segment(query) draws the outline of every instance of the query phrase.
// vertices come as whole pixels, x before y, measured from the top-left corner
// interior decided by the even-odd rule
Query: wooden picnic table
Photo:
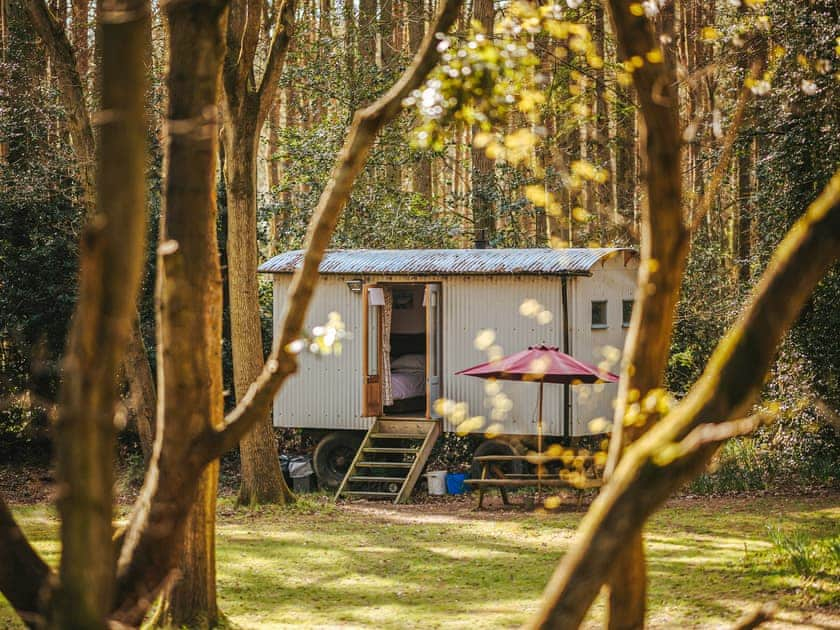
[[[482,471],[480,479],[466,479],[465,483],[478,489],[479,494],[477,509],[482,509],[484,494],[489,487],[499,489],[504,505],[510,505],[507,488],[537,487],[539,492],[542,487],[569,487],[578,490],[578,504],[582,501],[583,492],[588,489],[597,488],[603,484],[599,472],[594,465],[594,457],[578,455],[571,457],[567,455],[549,455],[532,453],[524,455],[488,455],[475,457],[474,461],[480,463]],[[590,472],[595,472],[595,477],[585,479],[583,483],[574,483],[557,475],[506,473],[502,468],[501,464],[519,461],[537,465],[538,469],[547,464],[561,462],[565,464],[577,460],[584,471],[588,467]]]

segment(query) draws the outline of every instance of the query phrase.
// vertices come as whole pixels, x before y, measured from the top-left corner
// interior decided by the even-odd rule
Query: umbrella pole
[[[544,379],[541,379],[539,389],[538,416],[538,457],[542,456],[543,404],[543,393]],[[541,480],[543,469],[543,465],[541,460],[538,460],[537,470],[538,474],[538,500],[541,500]]]

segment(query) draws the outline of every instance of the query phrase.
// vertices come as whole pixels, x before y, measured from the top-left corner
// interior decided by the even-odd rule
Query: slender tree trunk
[[[126,378],[128,385],[128,407],[137,431],[143,453],[144,461],[148,464],[153,450],[155,423],[155,407],[153,403],[156,397],[154,383],[144,342],[137,326],[139,315],[135,320],[126,350],[126,356],[123,364],[125,372],[133,374],[132,378]]]
[[[256,174],[255,169],[256,137],[246,133],[233,139],[234,131],[231,127],[225,129],[225,173],[228,208],[228,229],[227,240],[229,296],[235,391],[237,400],[242,400],[251,384],[260,374],[264,361],[257,272],[258,263],[256,213]],[[241,485],[238,499],[241,504],[248,505],[258,503],[285,503],[291,496],[280,469],[275,436],[269,415],[240,442],[241,466]]]
[[[598,167],[608,169],[610,164],[609,146],[609,115],[606,95],[605,74],[603,66],[594,70],[595,76],[595,98],[593,103],[594,133],[592,151],[592,159]],[[610,242],[615,231],[611,223],[611,211],[614,205],[611,184],[609,180],[602,183],[593,182],[593,200],[600,226],[598,237],[598,242],[602,244]],[[597,55],[603,60],[605,55],[605,48],[604,43],[606,35],[603,5],[599,2],[594,4],[593,9],[594,28],[592,36]]]
[[[472,204],[473,226],[476,241],[490,243],[495,235],[496,222],[493,198],[495,193],[495,162],[486,155],[483,149],[473,147],[471,151],[472,175]],[[486,33],[492,34],[494,22],[494,0],[473,0],[473,19],[480,24]],[[478,129],[474,128],[474,135]]]
[[[76,69],[83,83],[86,83],[87,74],[89,69],[89,51],[90,47],[88,42],[89,26],[89,4],[88,0],[73,0],[71,4],[71,13],[72,17],[71,26],[71,35],[76,61]]]
[[[358,48],[360,59],[367,72],[371,72],[377,65],[377,33],[376,24],[377,0],[359,0],[358,39]]]
[[[74,35],[84,47],[82,51],[82,62],[78,60],[61,21],[51,13],[43,0],[24,0],[31,21],[39,36],[44,42],[48,57],[54,69],[61,95],[62,103],[67,113],[66,125],[73,145],[81,191],[81,203],[90,220],[96,211],[97,191],[95,181],[96,147],[86,99],[86,82],[78,69],[88,67],[90,54],[87,44],[87,32],[78,31]],[[155,396],[154,388],[147,385],[152,382],[151,371],[147,356],[144,364],[139,355],[134,354],[135,360],[124,363],[122,368],[130,390],[142,397],[137,400],[137,406],[130,410],[137,417],[141,417],[154,406]],[[139,329],[139,319],[133,323],[130,343],[133,347],[142,346],[142,340],[133,338]],[[73,24],[81,24],[81,11],[78,21]],[[96,37],[101,40],[101,34]]]
[[[663,55],[663,62],[645,65],[632,74],[643,117],[640,138],[647,195],[642,205],[643,223],[641,246],[642,262],[639,273],[637,297],[630,328],[625,345],[625,357],[617,400],[606,475],[612,474],[626,447],[657,422],[656,414],[650,414],[642,424],[627,424],[625,420],[631,393],[641,399],[662,386],[670,341],[674,312],[688,249],[687,231],[682,220],[681,140],[678,119],[678,100],[672,55]],[[639,532],[629,540],[615,560],[609,587],[608,624],[613,629],[635,628],[644,626],[646,573],[642,538]],[[620,59],[660,49],[660,41],[645,16],[633,17],[627,0],[609,0],[613,31],[617,34]],[[644,289],[649,286],[657,287],[655,294]],[[661,261],[669,261],[670,268],[664,269]],[[662,20],[671,21],[673,16],[665,15]]]
[[[62,555],[50,626],[59,627],[105,628],[105,620],[113,604],[115,575],[112,533],[114,423],[118,371],[131,330],[143,261],[145,226],[145,166],[146,142],[144,118],[146,30],[150,6],[143,0],[123,0],[103,9],[99,17],[103,55],[101,74],[101,108],[111,115],[100,123],[96,169],[95,208],[82,240],[78,304],[68,338],[56,433],[57,478],[62,489],[57,502],[61,520]],[[46,12],[45,5],[33,5],[31,13]]]
[[[356,45],[357,33],[355,13],[353,0],[342,0],[342,11],[344,31],[344,48],[346,73],[348,77],[352,77],[356,66]]]
[[[238,402],[245,398],[251,385],[260,375],[264,362],[257,270],[258,264],[257,221],[257,188],[256,165],[259,139],[263,125],[273,105],[291,37],[295,5],[291,0],[284,0],[279,6],[262,78],[258,85],[254,84],[254,62],[261,25],[249,19],[248,4],[233,4],[228,27],[228,47],[223,76],[224,93],[223,110],[225,122],[223,136],[225,160],[224,172],[227,193],[228,235],[227,248],[231,330],[235,392]],[[285,503],[293,499],[281,472],[270,413],[243,438],[240,445],[241,469],[240,503],[248,505],[259,503]]]
[[[754,141],[750,138],[741,149],[738,158],[738,210],[737,214],[738,280],[742,290],[749,284],[751,272],[752,230],[754,208],[753,199],[753,173]]]
[[[394,12],[394,0],[379,0],[379,17],[382,67],[387,70],[392,68],[397,51],[394,46],[394,39],[393,39],[395,19]]]

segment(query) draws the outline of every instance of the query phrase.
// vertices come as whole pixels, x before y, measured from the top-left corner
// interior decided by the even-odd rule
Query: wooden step
[[[426,438],[426,434],[409,433],[375,433],[371,434],[371,438],[378,439],[394,439],[417,440],[422,440]]]
[[[405,478],[406,477],[398,477],[376,476],[362,476],[352,476],[347,480],[350,482],[378,482],[393,483],[397,482],[401,485]]]
[[[351,497],[386,498],[393,499],[394,504],[407,502],[418,480],[435,441],[441,433],[441,423],[420,418],[404,419],[387,419],[379,418],[370,427],[362,443],[335,496],[335,501],[344,496]],[[395,484],[399,486],[399,492],[385,492],[362,490],[347,490],[348,486],[357,483]],[[411,440],[418,444],[413,447],[375,446],[376,440],[392,440],[384,444],[395,444],[394,440]],[[377,461],[365,460],[365,454],[378,454],[391,461]],[[396,476],[385,476],[376,469],[389,469],[394,471]],[[405,455],[413,455],[413,461],[402,461]]]

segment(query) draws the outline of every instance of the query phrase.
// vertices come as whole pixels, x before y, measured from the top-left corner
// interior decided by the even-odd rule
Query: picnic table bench
[[[526,462],[540,467],[554,463],[563,463],[565,467],[570,461],[569,456],[529,454],[531,455],[495,455],[477,456],[473,460],[481,465],[481,477],[477,479],[466,479],[465,484],[477,488],[479,493],[477,509],[482,509],[484,494],[489,488],[498,488],[504,505],[510,505],[507,488],[537,487],[538,491],[543,487],[568,487],[578,490],[578,504],[582,502],[583,492],[588,489],[598,488],[602,486],[601,471],[596,467],[593,456],[575,456],[571,461],[579,460],[582,470],[577,472],[585,475],[583,482],[578,478],[576,482],[559,475],[542,473],[538,474],[508,473],[503,470],[502,464],[514,462]],[[567,468],[563,468],[570,474],[573,473]]]

